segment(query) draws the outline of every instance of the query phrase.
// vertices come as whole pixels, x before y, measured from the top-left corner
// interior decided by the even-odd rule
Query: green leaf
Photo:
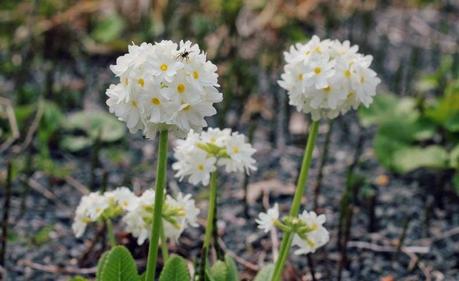
[[[433,145],[424,148],[420,147],[408,147],[397,151],[394,155],[393,163],[395,170],[401,173],[405,173],[410,172],[419,168],[437,168],[441,169],[446,168],[449,160],[448,154],[446,150],[440,146]]]
[[[83,136],[64,136],[61,142],[61,147],[71,152],[75,152],[80,151],[91,146],[93,144],[93,140],[87,137]]]
[[[96,279],[98,281],[102,280],[101,279],[101,275],[107,259],[107,257],[110,251],[106,251],[99,259],[97,266]]]
[[[84,132],[86,135],[71,136],[71,135],[64,137],[61,143],[62,147],[71,151],[77,151],[86,148],[94,143],[94,142],[98,137],[103,142],[112,142],[120,140],[125,134],[125,126],[113,116],[111,114],[101,111],[82,111],[69,115],[67,120],[64,124],[64,128],[70,131]]]
[[[434,121],[439,124],[443,126],[447,126],[448,120],[459,113],[459,80],[454,80],[456,81],[450,83],[445,90],[444,95],[437,102],[434,106],[429,107],[426,111],[426,115]]]
[[[222,261],[217,261],[211,268],[209,274],[210,272],[211,277],[216,281],[227,281],[228,271],[228,269],[226,263]]]
[[[273,264],[269,264],[264,267],[259,271],[254,280],[255,281],[264,281],[271,280],[273,272],[274,272],[274,266]]]
[[[416,100],[412,98],[400,98],[388,93],[384,93],[376,96],[372,105],[368,108],[362,107],[358,112],[359,118],[363,126],[376,125],[381,125],[390,122],[400,121],[409,122],[415,121],[419,117],[419,113],[416,109]]]
[[[100,275],[100,281],[140,281],[135,262],[131,254],[125,247],[121,246],[116,246],[109,252],[103,262],[102,268]]]
[[[400,141],[384,134],[378,133],[375,137],[373,141],[373,146],[375,150],[375,154],[379,162],[386,168],[392,170],[394,169],[394,162],[393,158],[396,153],[400,150],[405,149],[408,145],[404,142]]]
[[[124,19],[115,13],[105,18],[98,22],[95,28],[91,33],[91,35],[95,40],[103,43],[107,43],[116,39],[120,37],[122,32],[124,31],[126,25]]]
[[[459,110],[458,112],[448,118],[445,123],[445,127],[448,131],[453,132],[459,132]]]
[[[458,144],[451,150],[450,155],[450,166],[454,168],[459,170],[459,144]]]
[[[187,265],[185,260],[179,256],[173,255],[168,260],[160,275],[159,281],[191,281]]]
[[[238,271],[237,266],[233,258],[227,254],[226,256],[225,254],[225,261],[228,271],[227,281],[239,281],[239,275]]]

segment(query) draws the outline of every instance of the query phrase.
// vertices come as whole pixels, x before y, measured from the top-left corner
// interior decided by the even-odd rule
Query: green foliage
[[[96,25],[94,29],[91,34],[92,38],[102,43],[107,43],[116,39],[120,37],[126,26],[125,20],[116,13],[114,13],[100,20]]]
[[[446,150],[440,146],[434,145],[426,147],[419,147],[415,146],[411,147],[407,147],[399,150],[393,156],[393,168],[398,172],[402,173],[406,173],[415,170],[419,168],[428,168],[443,169],[447,168],[448,160],[448,154]]]
[[[121,246],[117,246],[111,249],[108,253],[103,255],[99,261],[98,265],[97,276],[97,281],[140,281],[136,266],[135,261],[129,251],[125,247]]]
[[[225,262],[221,261],[217,261],[211,268],[209,273],[214,281],[227,281],[228,273],[228,268]]]
[[[79,135],[65,135],[60,143],[63,148],[72,152],[80,151],[93,145],[98,139],[102,142],[114,142],[120,140],[125,134],[125,126],[110,114],[102,111],[82,111],[70,115],[65,123],[64,128],[69,131],[81,134]]]
[[[54,225],[48,225],[39,229],[34,235],[32,239],[32,243],[35,245],[39,245],[38,246],[46,244],[50,239],[50,234],[54,229]]]
[[[258,273],[255,278],[254,281],[262,281],[271,280],[273,272],[274,272],[274,266],[273,264],[269,264],[269,265],[264,266]]]
[[[382,165],[391,170],[400,173],[407,173],[420,168],[448,169],[449,165],[448,144],[444,147],[437,145],[424,146],[421,142],[433,142],[436,136],[444,129],[453,134],[459,125],[459,102],[449,89],[444,96],[431,106],[421,110],[424,106],[415,99],[406,97],[400,98],[390,94],[382,94],[377,96],[372,106],[368,109],[359,110],[359,117],[363,126],[378,125],[378,130],[373,143],[376,156]]]
[[[160,275],[159,281],[189,281],[191,280],[187,265],[185,260],[179,256],[173,255],[168,259],[166,264]]]
[[[230,281],[238,281],[240,280],[238,271],[237,266],[233,258],[227,254],[226,256],[225,254],[225,261],[228,271],[227,280]]]

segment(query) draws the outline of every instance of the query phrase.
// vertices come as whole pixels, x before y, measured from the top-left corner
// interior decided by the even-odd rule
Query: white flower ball
[[[247,174],[252,171],[256,170],[255,161],[253,157],[255,150],[250,143],[246,141],[245,136],[237,132],[233,132],[229,129],[222,130],[213,128],[207,130],[199,134],[191,130],[185,140],[177,140],[177,145],[174,151],[174,155],[177,160],[171,167],[176,171],[175,176],[181,180],[185,177],[188,177],[189,182],[195,185],[200,183],[207,185],[210,180],[210,174],[219,167],[224,167],[225,171],[229,173],[236,172],[246,172]]]
[[[368,107],[371,103],[376,92],[376,88],[380,81],[376,74],[370,67],[372,56],[358,53],[358,45],[351,46],[349,41],[325,40],[321,41],[316,35],[307,44],[294,44],[284,55],[286,63],[279,85],[286,90],[289,97],[289,103],[304,113],[311,113],[313,121],[325,118],[331,119],[345,113],[352,108],[357,109],[360,104]]]
[[[120,120],[125,122],[130,131],[134,133],[141,129],[147,138],[154,138],[158,130],[168,129],[177,136],[182,137],[191,129],[199,131],[208,125],[204,118],[216,114],[213,104],[222,101],[222,94],[218,91],[217,72],[217,67],[206,59],[206,54],[201,51],[197,45],[188,41],[177,44],[171,41],[163,41],[154,44],[143,43],[139,46],[134,44],[129,46],[128,53],[118,58],[115,65],[110,66],[113,73],[120,79],[120,83],[110,85],[106,92],[108,98],[106,102],[111,113],[115,114]]]

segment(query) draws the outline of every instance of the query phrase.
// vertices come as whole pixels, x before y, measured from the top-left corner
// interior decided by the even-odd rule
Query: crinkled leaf
[[[445,127],[448,131],[453,132],[459,132],[459,109],[458,112],[448,118],[445,124]]]
[[[169,258],[160,275],[159,281],[190,281],[190,277],[187,265],[184,259],[178,256],[174,255]]]
[[[136,266],[135,261],[129,251],[125,247],[121,246],[116,246],[109,252],[103,262],[102,269],[100,275],[100,281],[140,281]]]
[[[271,280],[273,272],[274,272],[274,266],[273,264],[269,264],[264,267],[259,271],[254,280],[255,281],[264,281]]]
[[[81,111],[70,115],[67,120],[64,124],[66,129],[71,130],[79,131],[83,131],[87,136],[94,140],[100,137],[100,140],[104,142],[111,142],[116,141],[122,138],[125,134],[125,126],[112,115],[108,113],[101,111]]]
[[[217,261],[210,269],[210,274],[215,281],[227,281],[228,271],[228,269],[226,263],[222,261]]]
[[[396,171],[402,173],[406,173],[415,170],[419,168],[443,168],[447,167],[448,161],[449,159],[447,151],[439,146],[433,145],[424,148],[420,147],[409,147],[402,149],[398,151],[394,154],[393,163],[394,167]]]
[[[374,146],[376,156],[379,162],[386,168],[392,170],[394,169],[394,162],[393,158],[396,152],[403,149],[407,147],[407,145],[405,142],[399,141],[383,134],[378,133],[375,137],[373,141],[373,148]]]
[[[419,113],[416,109],[416,100],[412,98],[400,98],[390,94],[383,94],[375,96],[373,104],[368,108],[361,107],[358,112],[359,118],[363,126],[376,125],[380,125],[390,122],[403,120],[405,122],[413,122],[419,117]]]
[[[225,261],[228,271],[227,281],[239,281],[239,275],[238,271],[237,266],[233,258],[227,254],[226,256],[225,254]]]

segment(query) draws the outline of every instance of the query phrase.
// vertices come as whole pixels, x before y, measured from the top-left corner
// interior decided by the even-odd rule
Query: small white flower
[[[222,130],[209,128],[208,130],[199,134],[191,131],[185,140],[179,140],[173,154],[177,160],[171,167],[176,171],[175,176],[182,180],[187,176],[190,183],[195,184],[201,183],[205,185],[209,183],[211,172],[215,171],[219,166],[224,167],[227,172],[244,172],[248,173],[251,171],[256,170],[255,161],[253,157],[255,150],[245,139],[244,135],[234,132],[229,129]]]
[[[307,237],[300,237],[299,235],[295,234],[292,244],[299,247],[299,249],[295,250],[295,254],[299,255],[304,254],[312,253],[316,251],[320,247],[326,244],[329,240],[329,233],[323,226],[327,218],[323,214],[318,216],[315,212],[310,212],[304,211],[299,217],[300,220],[302,220],[309,230],[305,236]]]
[[[259,214],[258,219],[256,219],[256,223],[258,224],[258,228],[263,230],[266,233],[270,231],[275,228],[274,222],[275,223],[279,218],[279,208],[277,203],[276,203],[273,208],[268,209],[266,213],[263,213],[263,212]]]
[[[110,203],[113,202],[121,209],[127,211],[125,210],[130,210],[134,209],[137,205],[137,203],[138,197],[133,193],[126,187],[120,187],[112,191],[105,192],[104,195],[109,201]]]
[[[95,222],[99,220],[104,212],[110,207],[110,203],[108,199],[102,195],[98,193],[94,192],[82,197],[78,206],[75,212],[75,219],[72,228],[76,236],[77,237],[81,237],[85,230],[88,223]]]
[[[321,41],[316,35],[307,44],[297,44],[290,47],[288,52],[284,53],[286,63],[279,84],[282,88],[286,89],[289,96],[289,104],[306,113],[311,113],[313,121],[323,118],[334,118],[345,113],[352,108],[357,109],[360,104],[368,107],[371,103],[376,92],[376,88],[380,81],[375,72],[369,68],[373,57],[360,54],[357,46],[351,46],[348,40],[344,42],[325,40]]]

